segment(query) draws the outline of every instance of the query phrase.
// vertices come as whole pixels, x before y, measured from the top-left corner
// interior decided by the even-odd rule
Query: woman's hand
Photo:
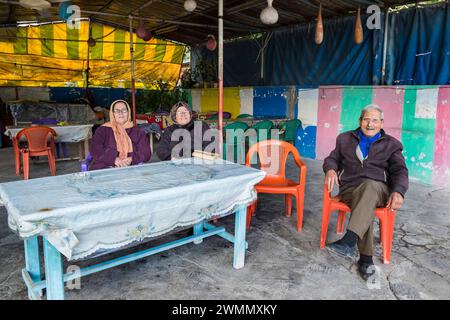
[[[126,160],[130,158],[127,158],[123,160],[121,160],[118,156],[115,160],[115,164],[114,162],[115,167],[125,167],[130,165],[131,163],[131,160],[129,165],[128,163],[128,160]]]

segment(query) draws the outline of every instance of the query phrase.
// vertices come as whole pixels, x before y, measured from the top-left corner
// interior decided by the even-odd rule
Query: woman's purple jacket
[[[117,147],[112,128],[103,126],[99,126],[95,132],[90,147],[90,151],[93,161],[89,166],[89,170],[94,170],[113,167],[115,160],[118,155]],[[151,157],[151,153],[148,138],[144,131],[137,127],[126,129],[126,131],[132,142],[133,148],[133,152],[128,153],[128,157],[132,157],[132,166],[140,163],[149,161]]]

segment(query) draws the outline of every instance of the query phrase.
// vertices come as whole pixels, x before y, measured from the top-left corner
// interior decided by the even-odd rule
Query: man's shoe
[[[361,277],[366,281],[376,273],[376,269],[374,264],[372,263],[366,263],[358,261],[358,270]]]
[[[352,246],[349,246],[345,244],[342,244],[338,242],[335,242],[330,244],[326,247],[328,250],[337,254],[344,257],[355,258],[357,257],[357,250],[356,245]]]

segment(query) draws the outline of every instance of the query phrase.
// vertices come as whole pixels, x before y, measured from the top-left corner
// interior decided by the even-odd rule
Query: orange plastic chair
[[[246,166],[251,166],[251,160],[255,152],[258,153],[261,165],[260,169],[266,172],[266,177],[259,183],[255,187],[257,193],[285,194],[285,209],[288,217],[291,217],[292,201],[292,196],[296,196],[297,214],[297,229],[299,233],[302,228],[306,174],[307,169],[305,164],[303,163],[297,150],[293,145],[284,141],[276,140],[266,140],[257,143],[250,148],[246,156]],[[285,168],[287,157],[292,152],[296,165],[300,168],[299,180],[298,182],[285,178]],[[251,217],[255,215],[256,209],[256,201],[247,209],[247,229],[249,229]]]
[[[323,203],[322,222],[321,241],[320,245],[321,249],[324,249],[327,236],[328,227],[332,211],[338,211],[337,230],[337,234],[342,234],[343,232],[345,221],[347,213],[351,213],[351,209],[344,203],[339,201],[338,197],[331,197],[330,193],[326,184],[324,184],[324,196]],[[394,227],[396,212],[385,207],[376,209],[376,215],[379,219],[380,225],[380,236],[382,244],[383,264],[390,264]]]
[[[29,177],[29,156],[47,156],[48,158],[51,175],[56,175],[56,165],[54,152],[55,146],[54,137],[58,134],[51,128],[43,126],[34,126],[20,130],[13,141],[16,164],[16,174],[20,175],[20,162],[19,153],[22,157],[24,178],[26,181]],[[19,148],[19,142],[22,136],[24,136],[27,142],[27,146],[23,148]],[[49,137],[51,142],[48,144]]]

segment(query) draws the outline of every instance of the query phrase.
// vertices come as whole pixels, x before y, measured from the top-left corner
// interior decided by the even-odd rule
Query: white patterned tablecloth
[[[92,134],[92,124],[87,125],[79,125],[57,126],[48,126],[53,129],[54,129],[57,134],[55,141],[58,142],[78,142],[86,140],[91,138]],[[4,134],[10,137],[10,139],[16,136],[19,131],[24,128],[7,128]]]
[[[178,227],[188,226],[205,220],[230,214],[241,205],[247,205],[256,199],[255,185],[264,178],[265,172],[219,159],[213,161],[191,158],[120,168],[115,168],[5,183],[0,184],[0,199],[7,208],[9,227],[24,238],[36,235],[46,236],[50,243],[70,260],[82,259],[98,251],[123,247],[133,242],[164,234]]]

